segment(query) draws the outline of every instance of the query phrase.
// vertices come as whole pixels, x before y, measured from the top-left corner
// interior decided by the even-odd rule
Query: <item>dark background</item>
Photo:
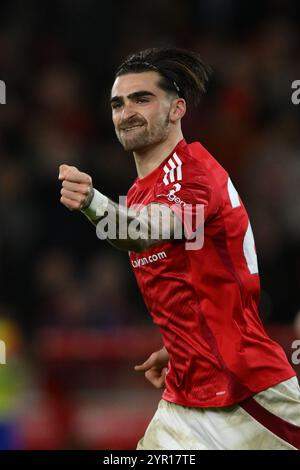
[[[254,2],[231,0],[170,0],[101,2],[94,0],[70,1],[2,0],[0,4],[0,77],[7,85],[7,105],[0,105],[0,336],[7,344],[7,365],[0,365],[0,445],[5,448],[133,448],[155,408],[159,395],[132,371],[133,364],[145,358],[160,343],[136,286],[126,255],[97,240],[94,229],[81,214],[68,212],[59,202],[58,166],[62,163],[71,164],[92,175],[95,187],[115,200],[126,193],[136,175],[132,155],[124,153],[114,134],[108,102],[115,70],[126,55],[147,47],[172,45],[198,51],[214,71],[207,93],[198,109],[189,111],[183,124],[186,141],[200,140],[228,171],[249,212],[255,237],[262,284],[261,316],[291,355],[290,339],[299,337],[300,245],[300,132],[300,107],[291,103],[291,81],[300,79],[299,2],[278,0]]]

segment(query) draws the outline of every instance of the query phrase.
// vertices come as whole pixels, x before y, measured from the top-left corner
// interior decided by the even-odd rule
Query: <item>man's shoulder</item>
[[[183,177],[187,180],[195,179],[205,181],[212,186],[214,186],[222,180],[228,178],[228,174],[222,166],[200,142],[196,141],[179,147],[170,158],[167,166],[173,167],[175,164],[176,171],[181,173]],[[177,169],[180,164],[180,170]]]
[[[183,140],[174,150],[169,157],[165,160],[156,173],[156,177],[152,181],[151,188],[141,188],[139,182],[138,177],[133,183],[129,189],[127,196],[128,200],[136,199],[142,193],[147,193],[151,191],[154,193],[160,192],[162,188],[178,190],[179,187],[190,187],[205,186],[211,189],[218,187],[221,179],[223,180],[227,174],[223,168],[211,154],[206,149],[200,142],[187,143]]]
[[[165,185],[169,182],[174,182],[179,179],[201,175],[205,175],[207,171],[207,166],[205,163],[205,150],[199,142],[194,142],[190,144],[185,143],[176,147],[174,151],[166,161],[162,168],[160,175],[158,175],[158,179],[163,178]]]
[[[227,173],[226,171],[213,155],[208,151],[204,145],[197,141],[186,145],[185,151],[191,162],[202,167],[203,171],[209,171],[218,170]]]

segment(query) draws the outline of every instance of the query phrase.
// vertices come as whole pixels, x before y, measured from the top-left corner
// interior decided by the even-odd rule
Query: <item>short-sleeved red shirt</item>
[[[137,178],[127,194],[127,207],[156,202],[169,205],[180,218],[186,205],[194,212],[197,204],[204,205],[204,245],[198,249],[186,249],[186,239],[161,243],[141,253],[129,252],[130,260],[140,289],[155,324],[159,327],[170,358],[163,399],[186,406],[205,407],[218,407],[230,405],[295,375],[281,347],[266,334],[259,317],[258,307],[260,292],[260,285],[254,240],[247,212],[227,173],[199,142],[188,144],[182,139],[168,157],[153,172],[141,179]],[[186,227],[186,234],[189,238],[191,228]]]

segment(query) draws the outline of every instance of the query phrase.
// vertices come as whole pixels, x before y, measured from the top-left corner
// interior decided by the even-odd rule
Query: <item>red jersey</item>
[[[218,407],[231,405],[295,375],[281,347],[267,336],[259,317],[258,307],[260,292],[260,284],[253,236],[247,212],[227,173],[200,143],[187,144],[183,139],[160,166],[144,178],[137,178],[127,194],[127,207],[138,204],[147,205],[154,202],[169,205],[181,218],[183,206],[200,204],[204,205],[204,245],[198,249],[186,250],[186,239],[160,243],[141,253],[129,252],[130,260],[142,295],[155,323],[160,329],[164,344],[169,354],[169,362],[163,399],[182,405],[193,407]]]

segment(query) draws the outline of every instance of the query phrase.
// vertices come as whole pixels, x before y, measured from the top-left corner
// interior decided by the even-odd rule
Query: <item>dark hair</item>
[[[197,53],[177,48],[150,48],[128,56],[122,64],[118,68],[115,75],[116,78],[129,73],[139,73],[152,70],[158,72],[161,78],[158,84],[160,88],[166,91],[176,93],[190,104],[198,104],[203,93],[205,92],[206,86],[211,70],[200,58]]]

